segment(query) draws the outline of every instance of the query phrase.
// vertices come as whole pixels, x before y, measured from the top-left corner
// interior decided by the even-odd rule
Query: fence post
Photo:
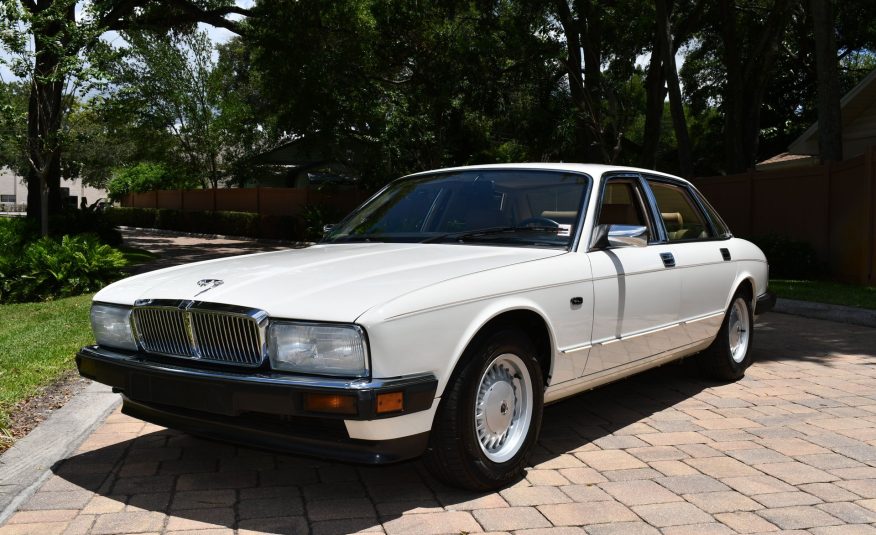
[[[153,208],[158,209],[158,190],[154,190],[154,199]]]
[[[750,167],[747,171],[748,184],[749,210],[749,226],[747,235],[748,239],[754,237],[755,229],[755,200],[754,181],[755,169]]]
[[[212,192],[212,202],[213,212],[217,212],[217,189],[213,187]]]
[[[876,152],[876,145],[868,148],[865,154],[865,159],[864,163],[867,180],[867,189],[869,196],[869,229],[867,243],[868,254],[867,257],[867,266],[866,281],[867,285],[872,285],[876,284],[876,278],[874,278],[874,263],[876,263],[876,168],[874,168],[874,152]]]
[[[826,182],[825,186],[826,190],[825,201],[825,230],[826,234],[825,239],[825,247],[828,258],[828,267],[834,260],[834,256],[831,249],[832,244],[831,241],[832,231],[835,224],[832,218],[833,214],[831,209],[832,193],[832,177],[834,169],[834,161],[828,161],[823,164],[824,177]],[[833,271],[831,266],[831,272]]]

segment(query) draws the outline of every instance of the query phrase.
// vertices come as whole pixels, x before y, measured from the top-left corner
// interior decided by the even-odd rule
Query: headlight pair
[[[267,331],[267,346],[271,367],[275,370],[309,374],[334,375],[353,377],[363,377],[368,375],[368,353],[363,329],[355,325],[310,323],[286,321],[271,321]],[[97,303],[91,307],[91,324],[98,345],[130,351],[135,351],[139,348],[132,329],[131,307]]]

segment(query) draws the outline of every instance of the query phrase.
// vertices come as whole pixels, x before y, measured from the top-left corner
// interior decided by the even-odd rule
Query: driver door
[[[621,176],[607,179],[603,185],[596,223],[600,225],[618,224],[648,227],[648,245],[643,247],[619,247],[596,249],[592,245],[588,253],[593,272],[594,290],[594,309],[591,352],[582,375],[588,375],[611,370],[683,345],[682,332],[677,327],[680,304],[681,281],[669,254],[669,247],[660,244],[657,230],[641,179],[637,176]]]

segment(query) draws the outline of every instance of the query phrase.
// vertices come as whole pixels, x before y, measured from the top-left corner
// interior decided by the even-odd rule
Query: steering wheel
[[[537,226],[546,226],[559,228],[560,224],[553,220],[546,217],[531,217],[520,221],[517,225],[518,227]]]

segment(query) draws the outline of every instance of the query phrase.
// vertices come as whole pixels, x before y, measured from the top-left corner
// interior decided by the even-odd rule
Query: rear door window
[[[655,198],[666,232],[669,242],[713,238],[710,228],[705,219],[686,188],[658,181],[648,180],[649,185]]]

